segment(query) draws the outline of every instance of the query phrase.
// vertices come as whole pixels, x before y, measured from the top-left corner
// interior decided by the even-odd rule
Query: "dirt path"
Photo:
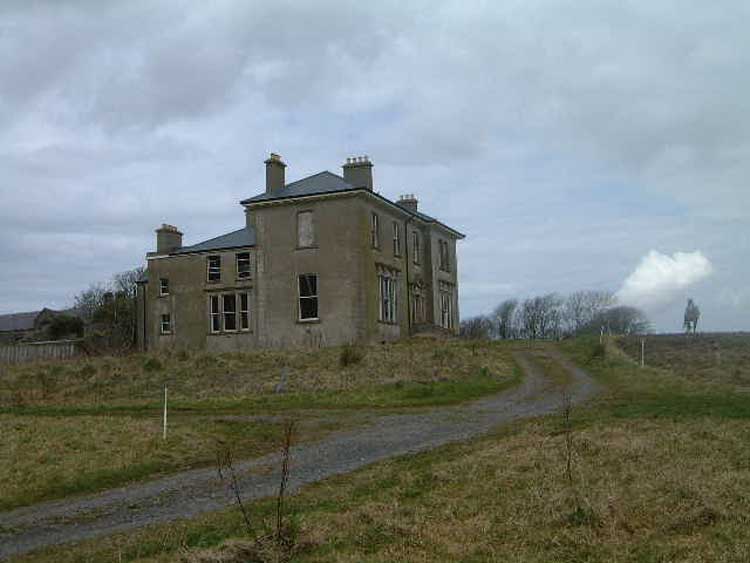
[[[559,410],[563,391],[550,380],[534,360],[531,352],[519,352],[514,355],[526,376],[519,386],[494,396],[455,407],[438,408],[417,414],[383,416],[367,427],[333,434],[319,442],[301,445],[293,449],[290,485],[292,490],[334,475],[345,473],[388,458],[427,450],[452,442],[464,440],[486,433],[498,425],[519,419],[543,415]],[[151,481],[110,490],[91,496],[49,502],[0,513],[0,559],[49,546],[79,541],[159,523],[167,522],[221,509],[232,503],[232,498],[217,477],[215,469],[203,469],[188,471]],[[277,455],[270,455],[236,465],[242,476],[242,488],[247,499],[254,499],[272,495],[277,485]],[[571,376],[566,391],[575,404],[584,401],[596,392],[597,386],[586,373],[571,364],[551,348],[542,353],[560,362]]]

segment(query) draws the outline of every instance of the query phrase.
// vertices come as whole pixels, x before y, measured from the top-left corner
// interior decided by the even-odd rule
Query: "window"
[[[242,253],[236,253],[236,270],[238,279],[243,279],[250,278],[251,274],[250,253],[246,252]]]
[[[313,217],[313,211],[302,211],[297,214],[297,233],[298,239],[297,244],[298,248],[305,248],[314,247],[315,243]]]
[[[244,331],[250,331],[250,310],[249,293],[245,292],[239,293],[231,293],[212,295],[209,298],[209,331],[212,333]]]
[[[453,316],[453,285],[441,281],[439,288],[440,318],[440,326],[447,329],[452,329],[454,325]]]
[[[168,278],[160,278],[159,289],[159,294],[160,296],[164,296],[169,295],[169,282]]]
[[[220,299],[219,295],[211,295],[210,298],[210,309],[209,313],[210,319],[210,332],[217,333],[221,331],[221,322]]]
[[[425,322],[425,299],[422,288],[417,284],[412,284],[411,307],[411,318],[413,324],[420,324]]]
[[[379,309],[379,320],[382,322],[393,323],[397,323],[398,297],[398,273],[394,270],[382,269],[378,275],[379,293],[380,306]]]
[[[160,334],[172,334],[171,316],[170,314],[162,314],[160,324]]]
[[[247,292],[238,294],[240,306],[239,305],[240,321],[240,331],[248,331],[250,327],[249,322],[249,296]]]
[[[414,264],[420,264],[420,237],[417,231],[412,232],[413,256],[413,260]]]
[[[222,301],[223,325],[224,331],[237,331],[237,323],[236,294],[224,294],[222,297]]]
[[[394,256],[401,256],[401,246],[400,227],[397,221],[393,221],[393,252]]]
[[[449,256],[449,249],[448,242],[444,240],[439,240],[439,259],[440,269],[446,271],[450,271]]]
[[[371,243],[373,248],[380,248],[379,218],[379,217],[376,213],[372,213],[371,222]]]
[[[207,278],[209,282],[221,280],[221,257],[216,255],[212,256],[208,256],[207,261]]]
[[[299,320],[316,320],[319,318],[318,305],[318,289],[317,285],[318,277],[314,274],[299,275],[298,281],[299,297]]]

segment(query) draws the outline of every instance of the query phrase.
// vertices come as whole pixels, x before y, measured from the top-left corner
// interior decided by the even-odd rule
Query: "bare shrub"
[[[360,363],[364,358],[364,353],[361,348],[353,344],[347,344],[341,348],[339,356],[339,363],[342,368],[345,368],[351,365]]]
[[[230,490],[241,513],[247,534],[253,539],[249,542],[239,542],[220,548],[219,553],[215,551],[194,553],[183,556],[183,560],[193,562],[206,561],[276,563],[290,561],[302,550],[308,548],[309,544],[301,541],[299,529],[294,520],[287,515],[285,502],[289,484],[291,451],[296,425],[295,420],[289,420],[285,423],[281,452],[280,482],[276,497],[276,511],[274,527],[272,531],[255,535],[249,511],[243,500],[241,488],[235,469],[231,446],[227,445],[219,449],[216,460],[218,473],[221,480],[227,483]]]

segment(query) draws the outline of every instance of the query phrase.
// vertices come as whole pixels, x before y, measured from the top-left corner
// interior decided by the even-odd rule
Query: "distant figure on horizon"
[[[692,298],[689,298],[686,307],[684,317],[684,328],[687,334],[696,333],[698,321],[700,316],[700,311],[698,307],[694,302]]]

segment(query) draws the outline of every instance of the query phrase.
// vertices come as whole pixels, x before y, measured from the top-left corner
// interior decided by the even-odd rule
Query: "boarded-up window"
[[[313,215],[313,211],[303,211],[298,213],[297,218],[298,248],[313,247],[315,243]]]

